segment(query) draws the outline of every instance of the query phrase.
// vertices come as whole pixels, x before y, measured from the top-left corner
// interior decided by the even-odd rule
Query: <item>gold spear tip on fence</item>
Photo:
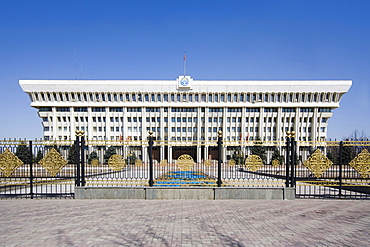
[[[77,136],[83,136],[85,132],[82,130],[77,130],[75,131],[76,135]]]
[[[149,131],[149,135],[152,136],[153,136],[153,131]]]
[[[295,131],[290,131],[292,132],[287,131],[289,132],[286,132],[286,134],[288,138],[293,137],[295,137]]]
[[[220,129],[218,132],[218,137],[222,137],[222,131]]]

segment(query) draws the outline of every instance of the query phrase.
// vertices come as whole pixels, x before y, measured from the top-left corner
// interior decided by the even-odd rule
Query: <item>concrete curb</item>
[[[93,187],[75,187],[75,199],[126,199],[161,200],[185,200],[189,199],[202,200],[241,200],[246,199],[255,200],[259,199],[272,200],[295,200],[295,188],[287,188],[283,187],[275,188],[244,188],[222,187],[181,187],[179,188],[167,187]]]

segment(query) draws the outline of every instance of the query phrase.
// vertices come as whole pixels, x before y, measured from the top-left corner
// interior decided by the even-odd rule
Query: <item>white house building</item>
[[[284,141],[286,131],[295,131],[297,141],[326,141],[328,124],[333,109],[338,108],[341,98],[351,88],[352,80],[319,80],[265,81],[235,80],[231,81],[221,80],[194,80],[189,76],[181,76],[174,80],[19,80],[20,86],[31,98],[31,106],[38,109],[44,127],[44,140],[64,140],[75,139],[75,130],[85,130],[87,140],[127,141],[138,142],[137,149],[143,159],[146,155],[146,149],[141,144],[147,141],[148,131],[153,131],[157,141],[155,155],[159,159],[176,159],[182,147],[192,148],[197,160],[208,159],[212,154],[218,130],[222,130],[224,143],[246,145],[257,138],[270,143]],[[226,148],[223,155],[228,155]]]

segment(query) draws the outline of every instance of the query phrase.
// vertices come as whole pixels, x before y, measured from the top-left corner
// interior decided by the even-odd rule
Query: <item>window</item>
[[[241,108],[228,108],[227,111],[230,112],[241,112]]]
[[[264,108],[264,112],[277,112],[277,108]]]
[[[52,108],[50,107],[40,107],[39,110],[41,112],[51,112],[52,110]]]
[[[91,110],[92,108],[92,112],[105,112],[105,107],[92,107]]]
[[[246,112],[259,112],[259,108],[246,108]]]
[[[313,112],[313,109],[315,108],[302,108],[301,107],[300,112]]]
[[[56,110],[58,112],[70,112],[70,108],[68,107],[57,107]]]
[[[207,95],[203,94],[201,96],[201,101],[204,102],[206,101],[206,96]]]
[[[295,112],[295,108],[282,108],[282,112]]]
[[[223,112],[223,108],[209,108],[209,112]]]
[[[148,107],[147,109],[146,107],[146,112],[160,112],[160,108],[156,108]]]
[[[177,107],[173,107],[171,110],[171,112],[197,112],[197,108],[185,108]]]
[[[127,112],[140,112],[143,110],[139,107],[128,107],[127,110]]]
[[[331,112],[331,108],[319,108],[319,112]]]
[[[75,107],[74,110],[74,112],[87,112],[88,111],[87,107]]]
[[[121,107],[110,107],[109,110],[111,112],[123,112],[123,108]]]

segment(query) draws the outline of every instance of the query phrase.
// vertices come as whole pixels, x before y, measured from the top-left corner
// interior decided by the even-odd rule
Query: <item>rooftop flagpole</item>
[[[186,74],[186,53],[184,52],[183,60],[184,62],[184,78]]]

